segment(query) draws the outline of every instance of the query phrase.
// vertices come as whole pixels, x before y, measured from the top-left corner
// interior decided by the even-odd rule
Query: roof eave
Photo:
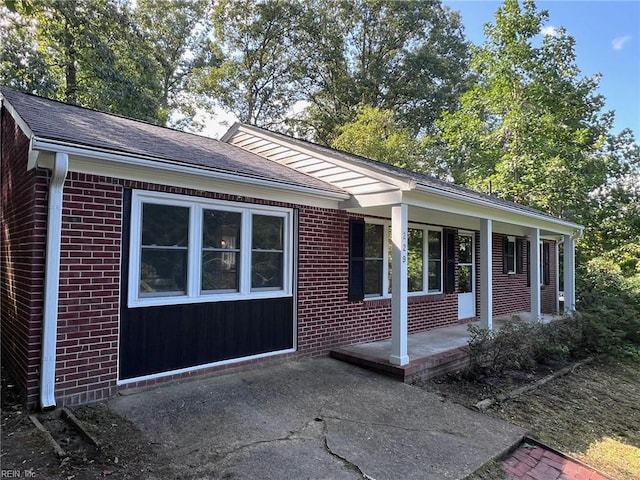
[[[456,200],[473,204],[479,206],[516,214],[533,219],[547,222],[551,222],[563,227],[577,231],[579,237],[585,228],[581,225],[542,213],[538,213],[533,211],[519,210],[488,200],[483,200],[452,192],[445,191],[432,186],[418,183],[416,190],[425,192]]]
[[[278,189],[300,194],[320,197],[331,200],[342,201],[350,198],[350,194],[346,193],[295,185],[238,173],[232,173],[205,167],[194,166],[181,162],[150,156],[132,155],[127,153],[91,147],[53,139],[31,136],[30,153],[47,152],[59,152],[77,156],[95,158],[142,168],[167,171],[167,173],[176,172],[225,181],[239,181],[245,184]]]

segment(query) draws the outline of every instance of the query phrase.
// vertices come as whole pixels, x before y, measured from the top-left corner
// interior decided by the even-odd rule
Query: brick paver
[[[608,478],[597,472],[588,468],[576,461],[558,454],[541,446],[525,442],[503,462],[503,468],[510,480],[609,480]]]

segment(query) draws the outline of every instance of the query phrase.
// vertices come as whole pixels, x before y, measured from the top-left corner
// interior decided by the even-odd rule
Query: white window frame
[[[365,219],[365,233],[366,231],[366,224],[381,225],[383,232],[382,247],[383,245],[382,260],[382,280],[381,285],[382,291],[378,294],[365,293],[365,300],[374,299],[389,298],[392,296],[389,292],[389,254],[388,247],[390,226],[390,222],[378,219]],[[366,232],[364,240],[365,244],[365,253],[366,251]]]
[[[438,295],[443,293],[444,283],[443,271],[444,265],[444,246],[443,231],[442,227],[437,227],[428,225],[409,223],[408,228],[419,230],[423,231],[423,250],[422,254],[423,264],[423,290],[411,292],[407,292],[408,296]],[[369,219],[365,218],[365,224],[374,224],[383,226],[383,242],[382,293],[380,294],[365,294],[365,300],[371,300],[391,298],[389,276],[389,261],[390,255],[389,248],[390,228],[391,222],[379,219]],[[441,236],[440,249],[440,289],[437,291],[429,291],[428,286],[428,277],[429,273],[428,264],[429,260],[428,255],[428,236],[429,232],[440,232]]]
[[[132,195],[132,204],[130,226],[128,285],[128,307],[132,308],[141,307],[267,298],[290,297],[293,291],[293,209],[210,199],[140,190],[133,190]],[[186,294],[170,293],[166,294],[140,295],[139,288],[141,269],[142,207],[145,202],[171,206],[188,207],[190,210]],[[202,224],[204,210],[217,210],[241,213],[241,234],[239,280],[238,291],[201,291]],[[254,214],[281,217],[283,221],[284,234],[283,245],[283,285],[281,289],[251,289],[252,219]]]
[[[515,236],[507,236],[507,241],[509,244],[513,244],[513,269],[509,270],[507,273],[508,275],[512,275],[516,274],[518,267],[518,260],[519,262],[518,254],[516,238]]]

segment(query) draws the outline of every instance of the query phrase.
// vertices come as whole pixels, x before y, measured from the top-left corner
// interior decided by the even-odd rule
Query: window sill
[[[200,303],[208,303],[263,299],[291,297],[291,293],[283,291],[266,291],[262,292],[254,292],[244,295],[236,293],[230,294],[213,294],[194,297],[184,296],[151,297],[133,300],[128,302],[128,308],[141,308],[159,306],[163,306],[182,305]]]

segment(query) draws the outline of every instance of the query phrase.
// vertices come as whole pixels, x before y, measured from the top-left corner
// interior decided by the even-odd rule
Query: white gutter
[[[69,162],[67,153],[56,152],[49,189],[49,198],[47,228],[43,322],[40,383],[40,402],[42,410],[51,408],[56,406],[55,391],[56,348],[58,309],[60,260],[63,196],[63,188],[68,172]]]
[[[150,168],[156,171],[163,170],[169,173],[181,173],[208,177],[221,180],[238,182],[240,178],[246,178],[248,185],[275,188],[282,190],[286,190],[297,193],[307,194],[342,200],[350,198],[349,193],[335,192],[308,187],[276,182],[272,180],[263,179],[237,173],[229,173],[207,169],[206,165],[200,168],[161,158],[134,156],[116,153],[107,150],[82,147],[64,142],[58,142],[50,140],[44,140],[36,138],[32,139],[31,150],[50,151],[117,162],[132,166]]]

